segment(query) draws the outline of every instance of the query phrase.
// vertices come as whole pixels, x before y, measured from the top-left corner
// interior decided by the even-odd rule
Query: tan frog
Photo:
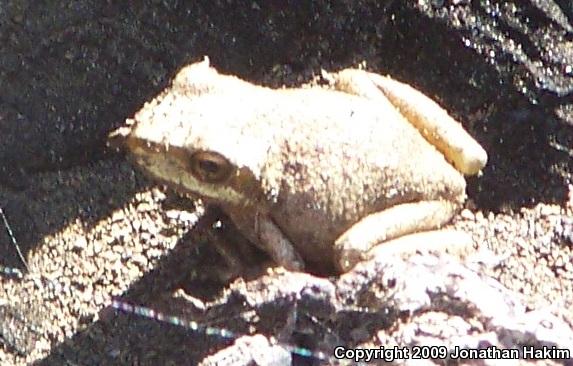
[[[461,207],[465,199],[465,181],[461,173],[476,175],[488,160],[485,151],[437,104],[413,88],[386,77],[354,69],[325,75],[331,82],[332,88],[317,87],[275,90],[255,85],[232,76],[219,74],[206,60],[183,67],[174,79],[172,85],[139,111],[127,126],[114,134],[123,138],[133,159],[153,177],[179,191],[202,197],[206,203],[219,205],[248,239],[268,253],[274,261],[288,269],[321,272],[346,272],[361,260],[398,251],[452,244],[460,240],[456,233],[431,231],[448,222]]]

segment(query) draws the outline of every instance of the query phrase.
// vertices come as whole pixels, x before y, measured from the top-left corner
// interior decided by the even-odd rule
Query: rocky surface
[[[105,149],[105,136],[167,85],[179,68],[208,54],[214,66],[265,86],[298,85],[325,70],[340,69],[364,62],[369,70],[390,74],[421,89],[453,113],[487,150],[491,160],[481,176],[469,182],[467,207],[452,224],[473,234],[477,250],[490,249],[497,259],[480,269],[523,296],[524,314],[547,311],[570,326],[573,315],[572,211],[573,81],[573,10],[568,1],[339,1],[316,1],[301,5],[292,1],[143,1],[133,5],[104,1],[38,2],[10,0],[0,3],[0,203],[33,270],[22,280],[5,276],[0,279],[0,332],[6,344],[0,351],[1,364],[100,364],[193,364],[233,342],[136,316],[104,310],[111,296],[247,334],[260,334],[321,352],[342,338],[347,344],[389,344],[391,339],[404,343],[406,334],[418,326],[430,330],[431,340],[444,339],[476,321],[497,341],[500,335],[477,318],[458,317],[434,310],[391,328],[376,314],[365,310],[356,297],[344,306],[353,309],[323,323],[330,307],[296,311],[308,324],[267,315],[292,315],[292,301],[279,301],[268,292],[268,281],[327,282],[301,274],[252,274],[246,282],[236,281],[226,290],[237,295],[226,296],[222,285],[210,277],[208,269],[221,264],[206,243],[209,237],[191,229],[198,216],[192,208],[174,208],[169,193],[154,187],[121,158]],[[2,265],[22,268],[6,234],[0,236]],[[293,364],[311,364],[316,361],[293,355]],[[459,328],[440,327],[448,319]]]
[[[293,273],[274,274],[249,283],[234,283],[225,297],[242,297],[245,303],[254,308],[281,306],[276,312],[289,314],[279,334],[284,338],[272,342],[286,342],[286,334],[290,338],[302,329],[325,351],[339,346],[377,349],[382,345],[388,349],[407,347],[413,350],[416,346],[433,345],[435,362],[445,359],[456,360],[458,352],[455,347],[463,349],[511,349],[521,352],[529,347],[568,349],[573,343],[573,330],[564,317],[552,315],[548,310],[528,311],[518,296],[481,271],[483,264],[471,263],[476,270],[469,269],[451,256],[416,255],[405,260],[399,258],[361,264],[334,282]],[[271,345],[267,338],[238,339],[235,344],[204,360],[205,365],[233,365],[241,363],[237,356],[248,357],[260,364],[289,364],[289,360],[257,361],[257,352],[270,349]],[[351,364],[350,360],[338,360],[326,354],[316,354],[312,356],[330,364]],[[388,358],[383,361],[393,361],[397,364],[410,364],[415,356],[412,350],[409,359],[405,357]],[[252,294],[266,292],[263,302]],[[371,329],[379,329],[374,338],[370,338]],[[337,328],[343,324],[354,324],[346,329]],[[488,360],[484,364],[496,364],[496,360]],[[258,310],[259,315],[272,312]],[[275,350],[274,354],[282,357],[282,353]]]

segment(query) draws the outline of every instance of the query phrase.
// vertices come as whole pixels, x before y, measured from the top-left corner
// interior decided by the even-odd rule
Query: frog
[[[465,176],[478,175],[487,163],[487,154],[480,144],[440,105],[418,90],[389,76],[354,68],[322,73],[324,83],[294,88],[275,89],[251,83],[238,77],[218,72],[206,57],[200,61],[185,66],[177,73],[168,87],[145,105],[119,129],[109,136],[115,145],[122,145],[136,165],[154,179],[183,195],[202,199],[206,207],[216,207],[224,212],[248,241],[268,254],[272,261],[288,270],[343,274],[362,261],[465,242],[466,234],[442,228],[462,209],[467,196]]]

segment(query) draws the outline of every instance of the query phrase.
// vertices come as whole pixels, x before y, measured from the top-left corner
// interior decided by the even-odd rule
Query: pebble
[[[87,241],[85,237],[83,236],[79,236],[74,242],[74,247],[72,248],[82,250],[86,249],[87,245]]]

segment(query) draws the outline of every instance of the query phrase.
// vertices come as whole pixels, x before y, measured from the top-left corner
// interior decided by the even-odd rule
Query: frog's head
[[[230,90],[234,86],[244,87],[244,82],[236,78],[220,75],[208,65],[208,60],[185,67],[177,75],[171,87],[147,104],[131,119],[127,121],[127,126],[119,129],[110,135],[115,144],[119,143],[125,147],[133,160],[155,179],[161,181],[181,193],[195,195],[217,202],[232,205],[254,205],[262,198],[260,173],[267,157],[271,135],[250,127],[244,101],[240,97],[242,93]]]

